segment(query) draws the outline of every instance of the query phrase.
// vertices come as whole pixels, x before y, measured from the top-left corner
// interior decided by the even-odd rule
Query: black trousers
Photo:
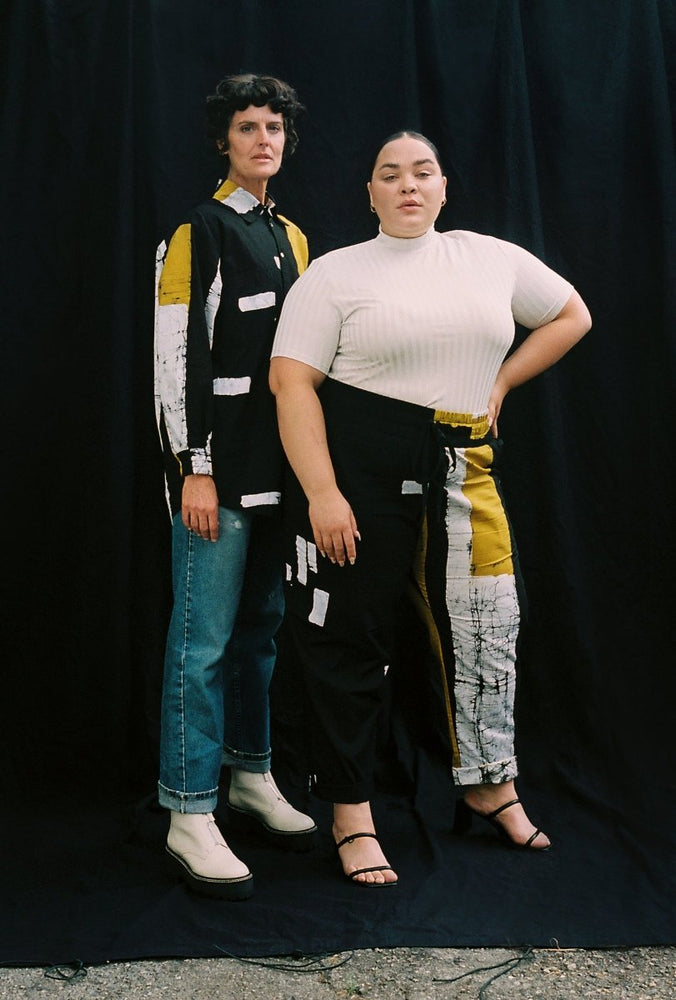
[[[430,436],[434,411],[352,388],[327,378],[319,392],[327,427],[329,447],[339,487],[354,510],[361,537],[355,564],[342,567],[317,554],[309,522],[307,499],[291,471],[284,492],[284,517],[287,558],[287,602],[286,635],[290,644],[289,654],[297,658],[310,704],[310,750],[317,795],[332,802],[361,802],[372,796],[373,757],[381,692],[391,651],[393,615],[407,584],[424,508],[425,491],[435,453]]]
[[[491,475],[493,445],[489,442],[487,420],[460,414],[447,414],[361,390],[327,379],[319,390],[338,487],[352,506],[361,536],[354,565],[339,566],[318,555],[309,524],[307,499],[291,471],[284,493],[284,531],[287,556],[286,635],[299,666],[310,705],[310,750],[316,795],[331,802],[366,802],[373,793],[374,752],[383,686],[393,649],[394,618],[408,586],[415,585],[443,676],[456,781],[506,780],[515,766],[511,736],[515,635],[518,628],[518,603],[514,594],[510,531]],[[457,554],[448,531],[463,530],[463,515],[457,520],[450,501],[455,490],[465,508],[465,481],[453,484],[457,451],[459,475],[471,466],[480,521],[468,526],[469,534],[460,544],[460,563],[475,542],[477,553],[488,553],[481,566],[470,565],[456,575]],[[501,730],[504,715],[507,739],[477,747],[471,734],[482,730],[478,692],[485,689],[482,659],[488,659],[492,693],[490,733]],[[467,707],[460,714],[460,750],[454,729],[455,692],[467,692]],[[474,658],[470,650],[487,648],[486,637],[500,634],[498,654]],[[446,570],[452,566],[459,583],[446,581]],[[506,610],[498,622],[500,602]],[[456,685],[456,651],[459,657]],[[487,609],[482,621],[482,601]]]

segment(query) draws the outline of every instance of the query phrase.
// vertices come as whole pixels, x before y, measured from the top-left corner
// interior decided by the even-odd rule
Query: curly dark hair
[[[243,111],[251,105],[258,107],[269,106],[274,113],[282,113],[285,133],[284,157],[291,155],[299,142],[295,126],[296,120],[305,109],[298,99],[296,92],[290,85],[274,77],[249,73],[227,76],[218,83],[215,94],[209,95],[206,100],[206,130],[208,138],[214,140],[226,140],[232,117],[236,111]]]

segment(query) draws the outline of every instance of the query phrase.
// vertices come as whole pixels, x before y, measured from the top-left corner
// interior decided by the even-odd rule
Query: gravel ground
[[[571,950],[537,949],[518,963],[521,951],[502,949],[374,949],[324,956],[320,959],[239,960],[228,958],[125,962],[92,967],[70,979],[49,978],[59,971],[36,968],[0,968],[0,1000],[26,1000],[30,998],[80,1000],[180,1000],[480,1000],[606,1000],[611,997],[620,1000],[673,1000],[676,996],[676,947],[613,950]],[[499,968],[486,968],[507,962]]]

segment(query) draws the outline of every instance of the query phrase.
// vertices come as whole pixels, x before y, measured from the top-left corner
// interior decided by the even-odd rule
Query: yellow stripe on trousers
[[[468,512],[471,529],[471,551],[468,568],[469,576],[488,576],[513,575],[514,571],[510,530],[502,501],[490,471],[494,452],[489,445],[457,449],[458,472],[464,467],[464,480],[460,489],[469,505],[469,512],[458,511],[459,519],[465,519]],[[450,664],[445,663],[440,633],[431,609],[425,573],[429,536],[428,526],[426,518],[421,530],[413,573],[413,583],[409,591],[417,612],[428,632],[433,655],[439,666],[454,768],[460,767],[461,763],[453,714],[453,701],[449,683]],[[443,423],[469,423],[468,419],[458,414],[444,414]],[[487,428],[483,424],[477,432],[473,427],[471,437],[484,436]]]

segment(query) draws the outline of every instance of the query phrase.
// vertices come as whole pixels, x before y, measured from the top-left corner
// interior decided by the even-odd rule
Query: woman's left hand
[[[494,437],[498,438],[498,419],[504,399],[507,394],[508,390],[498,375],[490,396],[487,407],[489,426]]]
[[[493,436],[498,437],[497,419],[507,392],[543,372],[556,362],[576,343],[580,340],[591,327],[591,319],[588,309],[578,293],[573,289],[567,302],[554,319],[531,332],[517,349],[503,363],[498,373],[488,404],[488,417]]]

